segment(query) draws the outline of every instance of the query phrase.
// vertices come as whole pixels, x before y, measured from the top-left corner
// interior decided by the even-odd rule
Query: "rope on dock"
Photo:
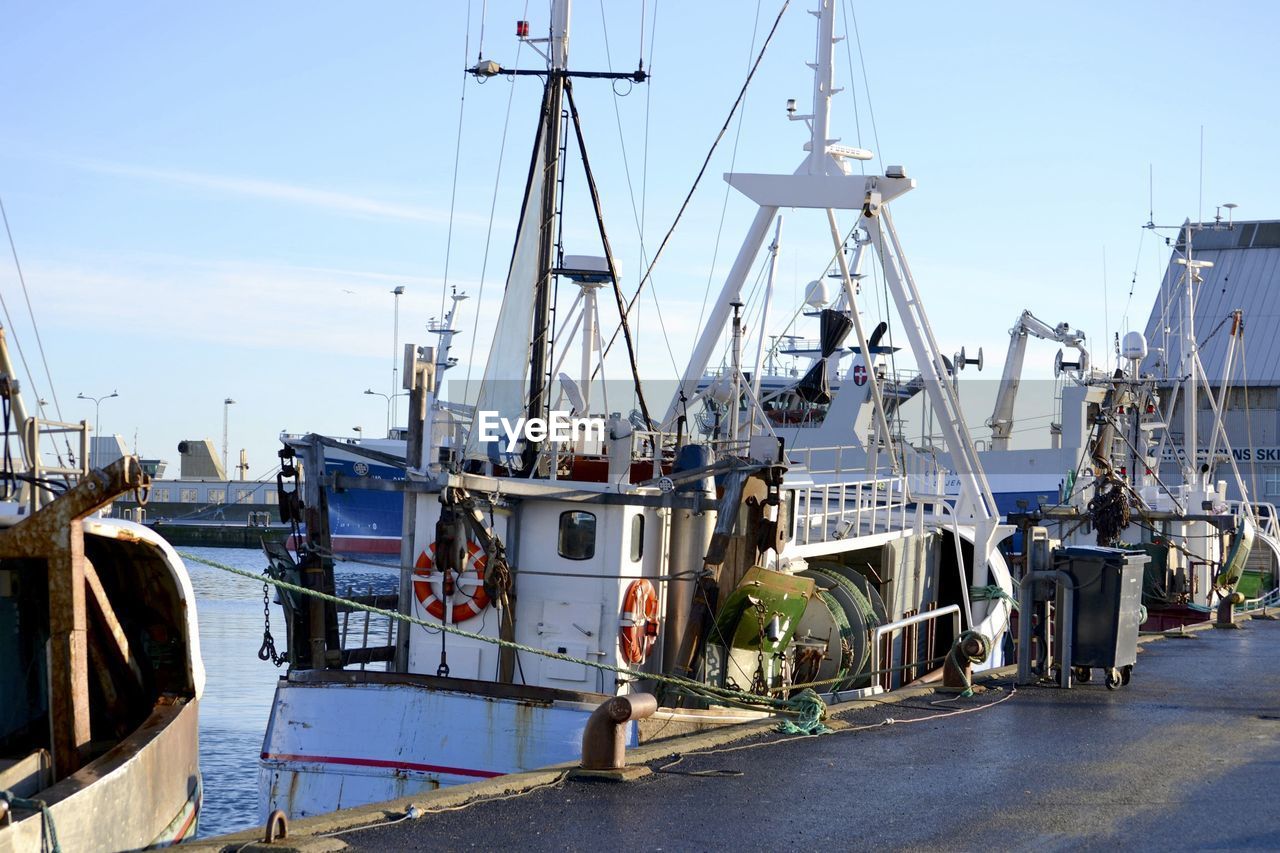
[[[442,622],[430,621],[397,611],[362,603],[221,563],[194,554],[178,552],[182,558],[299,594],[311,596],[327,602],[466,638],[547,658],[596,668],[637,680],[649,680],[669,685],[677,690],[711,702],[755,710],[763,709],[795,719],[780,722],[778,730],[790,734],[819,734],[830,731],[822,722],[826,715],[826,705],[814,690],[807,687],[787,699],[758,695],[731,688],[722,688],[679,676],[642,671],[601,662],[581,659],[565,654],[473,632]]]

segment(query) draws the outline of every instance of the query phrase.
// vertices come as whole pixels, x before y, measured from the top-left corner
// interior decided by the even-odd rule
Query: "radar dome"
[[[1122,340],[1122,354],[1124,358],[1139,361],[1145,358],[1148,352],[1148,347],[1147,342],[1144,336],[1141,332],[1135,330],[1127,333]]]
[[[807,286],[805,297],[805,304],[813,308],[821,308],[827,305],[831,301],[830,296],[829,289],[826,282],[822,280],[814,280]]]

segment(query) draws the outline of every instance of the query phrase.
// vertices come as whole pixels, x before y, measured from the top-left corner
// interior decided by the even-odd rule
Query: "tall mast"
[[[1200,378],[1198,351],[1195,329],[1195,286],[1200,280],[1200,269],[1213,266],[1212,262],[1193,260],[1193,245],[1194,226],[1188,221],[1183,224],[1184,257],[1177,261],[1185,267],[1183,298],[1183,345],[1185,362],[1183,395],[1184,425],[1184,459],[1183,468],[1184,482],[1195,491],[1204,485],[1199,466],[1198,449],[1198,382]]]
[[[558,0],[553,4],[548,59],[548,67],[543,106],[544,177],[542,188],[537,276],[534,291],[533,337],[530,356],[530,378],[525,417],[542,419],[547,416],[548,368],[550,354],[551,306],[554,293],[553,278],[556,265],[556,216],[560,163],[563,98],[569,39],[570,0]],[[531,441],[525,452],[526,470],[537,457],[539,446]]]

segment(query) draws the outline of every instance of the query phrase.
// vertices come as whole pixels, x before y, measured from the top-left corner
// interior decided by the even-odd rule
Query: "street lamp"
[[[230,479],[228,472],[228,435],[229,413],[229,407],[237,402],[233,399],[229,397],[224,399],[224,422],[222,452],[224,468],[224,474]]]
[[[351,428],[357,435],[358,439],[363,439],[363,428],[357,425]]]
[[[94,397],[79,393],[76,398],[94,402],[95,406],[95,411],[94,428],[100,438],[102,433],[100,423],[100,406],[102,401],[113,398],[118,397],[118,392],[115,389],[111,394],[98,397]],[[96,451],[97,443],[96,438],[92,446],[91,444],[90,463],[90,467],[96,467],[96,462],[98,455]]]
[[[389,399],[390,419],[388,426],[388,435],[390,434],[391,424],[396,423],[396,403],[395,398],[399,390],[398,373],[399,361],[400,361],[398,340],[399,306],[400,297],[405,291],[405,286],[396,286],[391,292],[394,297],[395,310],[394,314],[393,343],[393,374],[391,395]]]
[[[383,397],[386,402],[387,407],[386,422],[387,436],[390,437],[390,432],[392,420],[391,406],[392,400],[391,396],[367,388],[363,393],[366,395],[371,395]]]

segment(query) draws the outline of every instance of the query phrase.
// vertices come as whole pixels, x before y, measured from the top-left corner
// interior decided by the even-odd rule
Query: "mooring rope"
[[[816,692],[808,687],[785,699],[758,695],[731,688],[722,688],[674,675],[647,672],[596,661],[581,659],[565,654],[473,632],[446,623],[431,621],[395,611],[343,598],[282,580],[224,564],[194,554],[178,552],[182,558],[283,589],[317,598],[324,601],[434,630],[442,630],[450,634],[552,659],[596,668],[637,680],[649,680],[668,685],[683,692],[717,703],[757,710],[762,707],[797,719],[781,722],[778,730],[788,733],[816,734],[829,730],[822,722],[826,715],[826,704]]]

